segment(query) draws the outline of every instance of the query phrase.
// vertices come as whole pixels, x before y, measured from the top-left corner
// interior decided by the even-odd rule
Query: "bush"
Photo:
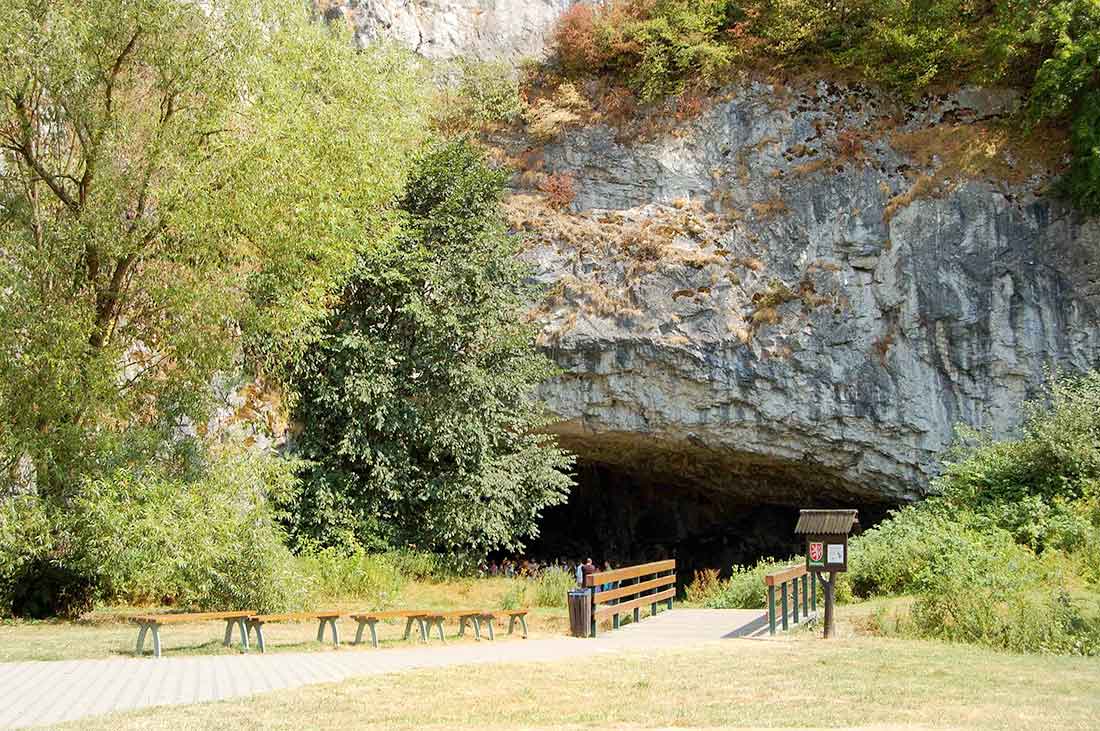
[[[438,569],[434,555],[410,551],[392,551],[381,553],[369,553],[359,548],[349,551],[330,547],[306,550],[298,558],[299,571],[308,578],[314,602],[348,599],[364,600],[375,609],[389,605],[409,582],[433,578]]]
[[[496,123],[510,124],[519,118],[525,107],[520,91],[518,79],[510,66],[502,62],[478,61],[463,59],[458,62],[458,81],[450,98],[450,103],[443,120],[447,127],[455,129],[472,129]]]
[[[76,571],[49,558],[39,557],[23,563],[13,578],[10,599],[11,616],[34,619],[44,619],[57,616],[69,619],[76,619],[93,608],[98,586],[98,577]]]
[[[763,580],[767,574],[805,560],[796,557],[782,561],[772,558],[761,559],[753,566],[733,566],[730,578],[722,582],[704,599],[704,605],[709,608],[741,608],[748,609],[763,608],[767,606],[767,591]]]
[[[191,482],[128,470],[88,483],[74,502],[62,528],[79,550],[73,561],[87,573],[98,572],[101,579],[100,594],[105,599],[176,604],[195,609],[278,611],[302,606],[307,591],[302,578],[294,569],[293,561],[267,503],[267,491],[287,489],[290,465],[275,458],[247,454],[217,458],[201,479]]]
[[[11,499],[4,504],[0,523],[0,600],[5,611],[30,616],[58,615],[72,617],[90,609],[94,600],[168,604],[200,610],[235,610],[278,611],[302,606],[308,590],[304,578],[299,574],[267,504],[268,490],[288,489],[290,465],[278,459],[254,455],[217,457],[198,479],[188,480],[147,471],[121,470],[108,477],[87,482],[72,500],[61,506],[33,495]]]
[[[557,567],[551,567],[544,570],[530,581],[534,589],[534,605],[540,607],[563,608],[567,606],[567,593],[576,587],[576,580],[574,575],[571,571]]]
[[[47,513],[44,505],[36,496],[16,496],[0,502],[0,616],[12,613],[12,597],[34,571],[29,566],[47,561],[53,552],[55,544],[50,517]]]
[[[1097,629],[1087,624],[1064,590],[1045,586],[1034,554],[1012,544],[997,552],[983,551],[964,541],[948,542],[951,550],[931,555],[919,578],[918,597],[912,609],[912,631],[923,637],[978,644],[1016,652],[1043,652],[1095,654],[1099,649]]]

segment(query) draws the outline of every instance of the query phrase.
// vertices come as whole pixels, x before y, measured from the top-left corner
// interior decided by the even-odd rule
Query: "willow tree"
[[[422,85],[410,57],[383,48],[357,52],[347,35],[312,21],[303,4],[228,0],[132,0],[8,0],[0,5],[0,461],[0,483],[19,472],[45,494],[63,494],[87,474],[120,459],[171,454],[189,428],[207,419],[211,376],[248,352],[267,367],[291,354],[353,262],[387,225],[381,212],[401,185],[403,162],[418,143],[424,125]]]

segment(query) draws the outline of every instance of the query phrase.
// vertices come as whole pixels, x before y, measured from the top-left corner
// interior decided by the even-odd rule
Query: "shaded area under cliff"
[[[687,583],[697,569],[714,568],[727,574],[731,566],[750,564],[765,556],[785,557],[802,551],[793,533],[799,508],[852,507],[859,509],[863,529],[881,521],[894,504],[837,491],[829,475],[810,466],[742,463],[740,469],[699,460],[682,453],[678,460],[668,451],[647,452],[649,461],[629,461],[641,453],[623,448],[611,453],[569,440],[568,446],[580,455],[575,474],[577,485],[566,504],[547,510],[540,524],[540,536],[529,544],[528,555],[546,559],[591,557],[599,563],[608,560],[617,565],[675,557],[679,563],[681,583]]]

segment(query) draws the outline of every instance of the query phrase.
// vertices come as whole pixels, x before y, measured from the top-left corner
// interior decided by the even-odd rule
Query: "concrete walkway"
[[[396,649],[346,648],[334,651],[190,657],[138,658],[36,662],[0,663],[0,728],[19,728],[53,724],[96,715],[160,705],[187,704],[226,699],[316,683],[339,681],[353,677],[463,664],[550,661],[630,650],[683,647],[709,641],[766,634],[766,619],[756,610],[682,610],[666,612],[614,632],[603,633],[595,640],[562,637],[524,640],[513,637],[490,642],[421,646]]]

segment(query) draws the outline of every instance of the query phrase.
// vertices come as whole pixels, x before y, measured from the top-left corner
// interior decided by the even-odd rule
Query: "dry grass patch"
[[[909,157],[922,172],[916,173],[910,189],[889,200],[883,218],[888,222],[902,209],[919,199],[944,196],[966,180],[990,180],[1019,186],[1034,178],[1046,179],[1062,169],[1069,150],[1066,132],[1050,127],[1042,127],[1025,136],[1003,125],[992,123],[943,124],[911,132],[896,132],[891,135],[891,144],[895,149]]]

